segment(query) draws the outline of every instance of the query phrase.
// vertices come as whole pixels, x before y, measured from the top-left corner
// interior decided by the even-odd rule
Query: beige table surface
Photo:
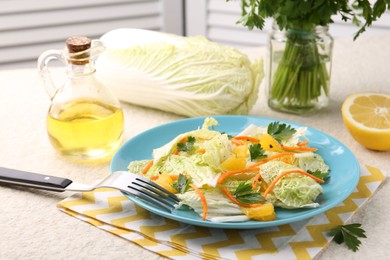
[[[67,215],[57,209],[55,204],[73,193],[57,193],[21,188],[0,187],[0,259],[157,259],[161,257],[123,239],[108,233]],[[32,69],[0,71],[0,166],[66,177],[78,182],[91,183],[106,176],[109,172],[109,164],[97,165],[80,165],[65,160],[54,152],[48,141],[45,126],[45,118],[49,103],[49,99],[44,90],[36,70]],[[367,150],[354,141],[344,127],[341,116],[340,107],[346,96],[355,92],[370,91],[378,91],[390,93],[390,35],[376,36],[363,36],[355,42],[345,39],[335,39],[332,74],[330,106],[324,110],[314,114],[305,116],[296,116],[271,111],[264,101],[264,86],[260,91],[260,98],[250,115],[266,116],[289,120],[319,129],[340,140],[354,152],[359,161],[388,171],[390,167],[390,152],[377,152]],[[388,259],[390,252],[390,185],[387,179],[382,187],[367,204],[354,215],[352,221],[361,223],[366,231],[368,238],[363,240],[360,250],[356,254],[342,246],[331,243],[317,258],[322,259]],[[124,139],[128,140],[135,135],[155,126],[182,118],[176,115],[130,105],[123,104],[126,121]],[[252,50],[247,53],[253,58],[262,50]]]

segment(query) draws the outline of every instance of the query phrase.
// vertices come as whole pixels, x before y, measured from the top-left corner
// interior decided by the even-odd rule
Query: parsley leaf
[[[181,143],[177,143],[177,145],[178,151],[189,152],[190,152],[196,140],[195,137],[191,136],[188,136],[186,141]]]
[[[178,192],[182,194],[184,193],[188,190],[189,186],[189,185],[192,181],[192,179],[191,177],[187,178],[184,174],[179,174],[179,176],[176,182],[173,183],[173,188],[177,190]]]
[[[342,225],[340,225],[333,229],[329,231],[329,235],[334,236],[333,240],[338,244],[342,244],[344,242],[348,248],[355,252],[357,251],[361,243],[362,242],[358,239],[361,238],[366,238],[365,231],[361,228],[361,224],[355,223],[354,224]]]
[[[312,170],[307,170],[307,172],[314,176],[323,180],[327,180],[330,176],[329,175],[329,171],[327,172],[321,172],[320,170],[310,171]]]
[[[295,1],[297,0],[241,0],[241,18],[236,22],[250,29],[256,28],[263,29],[267,18],[274,18],[276,22],[281,29],[306,28],[313,28],[313,26],[320,25],[324,26],[329,24],[334,23],[332,16],[339,14],[344,22],[352,21],[356,25],[360,27],[353,39],[355,39],[377,20],[390,8],[390,0],[377,0],[372,4],[367,0],[352,1],[344,0],[333,1],[315,0]],[[225,0],[228,2],[233,0]]]
[[[267,128],[267,133],[269,134],[276,139],[276,140],[280,142],[281,140],[290,138],[296,131],[295,128],[291,127],[291,126],[284,123],[274,122],[273,122],[269,124]]]
[[[256,159],[262,159],[266,157],[265,152],[261,146],[260,144],[253,144],[249,146],[249,149],[251,160],[252,161]]]
[[[265,200],[262,195],[258,192],[252,189],[252,186],[248,183],[241,182],[236,189],[236,191],[234,193],[234,197],[239,201],[243,203],[250,204],[257,203],[265,201]]]

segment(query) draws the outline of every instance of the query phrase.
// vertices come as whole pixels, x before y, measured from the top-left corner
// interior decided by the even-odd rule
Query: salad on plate
[[[201,128],[178,135],[166,144],[153,150],[152,159],[133,161],[128,165],[128,170],[134,173],[140,174],[176,194],[181,201],[177,208],[185,205],[191,208],[205,220],[216,222],[234,222],[251,220],[268,221],[276,219],[275,206],[287,209],[310,208],[315,208],[319,206],[319,200],[323,191],[321,184],[325,182],[329,175],[329,167],[320,155],[316,153],[316,148],[310,146],[310,142],[305,135],[306,127],[294,128],[287,124],[276,121],[264,126],[250,125],[240,133],[234,136],[213,129],[219,124],[214,118],[210,117],[205,119]]]

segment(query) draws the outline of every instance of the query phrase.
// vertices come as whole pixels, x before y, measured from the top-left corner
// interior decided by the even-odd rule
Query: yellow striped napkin
[[[151,213],[135,205],[118,191],[110,189],[100,189],[93,192],[78,193],[58,203],[58,208],[73,216],[109,232],[122,237],[160,255],[174,259],[186,259],[190,256],[205,259],[288,259],[299,258],[310,259],[319,253],[329,242],[332,238],[326,235],[327,231],[336,226],[345,223],[369,198],[385,179],[385,174],[375,167],[367,166],[361,166],[360,180],[354,192],[341,204],[326,212],[307,220],[275,227],[258,229],[244,230],[213,229],[189,225],[161,217]]]

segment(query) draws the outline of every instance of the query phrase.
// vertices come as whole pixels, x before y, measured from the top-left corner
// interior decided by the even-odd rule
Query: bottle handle
[[[101,40],[96,39],[91,41],[91,59],[95,61],[98,57],[102,53],[105,51],[105,47]]]
[[[39,57],[37,63],[37,67],[41,77],[43,81],[44,86],[47,93],[50,97],[52,100],[58,89],[55,85],[52,79],[50,71],[48,65],[50,61],[54,60],[58,60],[64,63],[65,63],[63,56],[63,51],[59,50],[50,50],[43,52]]]

